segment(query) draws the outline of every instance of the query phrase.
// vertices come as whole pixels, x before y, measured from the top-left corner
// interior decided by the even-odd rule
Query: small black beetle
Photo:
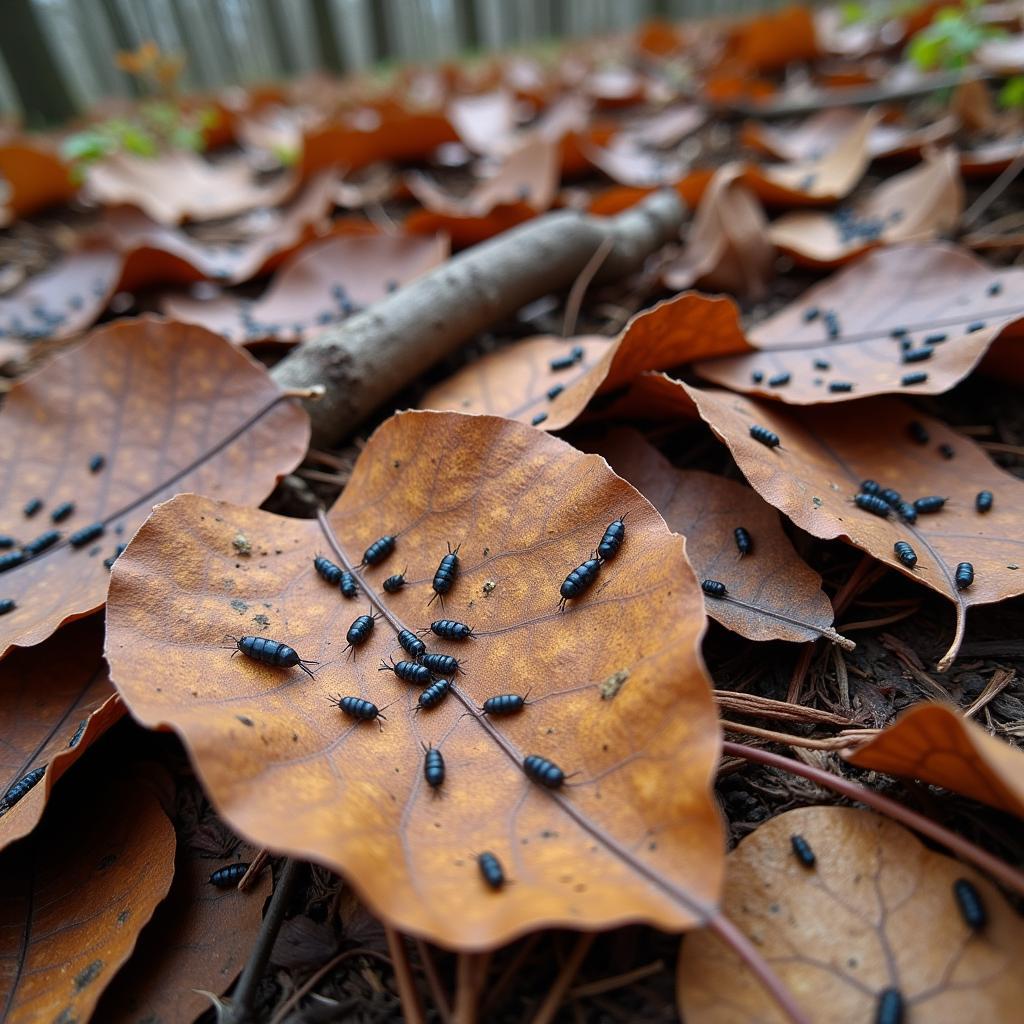
[[[228,888],[237,884],[249,869],[250,864],[238,862],[225,866],[214,871],[209,878],[209,883],[219,888]]]
[[[801,834],[792,834],[790,838],[792,848],[795,855],[806,868],[814,867],[816,862],[816,855],[807,840]]]
[[[993,495],[991,491],[983,490],[977,493],[975,501],[976,509],[979,513],[986,513],[990,511],[993,505]]]
[[[600,560],[607,561],[613,558],[619,550],[624,540],[625,529],[624,524],[624,515],[620,517],[608,525],[598,546],[597,553]]]
[[[441,703],[450,690],[451,684],[449,680],[442,679],[433,683],[427,688],[420,693],[417,705],[415,705],[414,711],[417,711],[432,708]]]
[[[5,812],[16,804],[40,781],[46,770],[46,764],[35,768],[28,772],[12,785],[0,799],[0,810]]]
[[[395,593],[401,589],[405,584],[405,573],[408,571],[407,568],[400,573],[395,574],[385,579],[382,584],[383,589],[388,593]]]
[[[498,858],[492,852],[486,851],[479,854],[477,858],[478,867],[486,885],[495,890],[500,890],[505,883],[504,871]]]
[[[368,565],[373,566],[384,560],[394,549],[396,544],[396,536],[386,535],[376,540],[368,547],[364,553],[361,565]]]
[[[894,543],[894,552],[903,565],[912,568],[915,566],[918,560],[916,553],[911,545],[907,542],[902,540]]]
[[[973,564],[969,562],[962,562],[957,565],[954,576],[955,584],[958,590],[965,590],[972,586],[975,577]]]
[[[524,760],[522,765],[524,773],[533,781],[550,789],[556,789],[561,787],[565,780],[565,775],[562,769],[550,760],[538,755],[528,755]]]
[[[322,555],[319,554],[314,557],[314,568],[318,575],[328,583],[332,585],[339,585],[344,571],[341,567],[337,565]]]
[[[567,600],[579,597],[594,583],[601,568],[601,560],[595,557],[585,561],[570,572],[562,583],[560,589],[560,600],[558,606],[560,611],[564,611]]]
[[[426,646],[424,642],[412,632],[407,629],[402,629],[399,633],[397,639],[404,650],[415,658],[419,658],[426,653]]]
[[[780,446],[780,439],[778,435],[772,431],[760,425],[751,425],[749,429],[750,436],[754,439],[767,446],[772,448]]]
[[[81,528],[70,535],[68,539],[71,546],[76,548],[84,546],[102,535],[105,531],[105,525],[101,522],[97,522]]]
[[[916,511],[920,514],[930,514],[939,512],[944,506],[947,498],[939,496],[926,496],[914,500],[913,505]]]
[[[736,545],[741,557],[742,557],[752,552],[752,539],[748,531],[743,527],[736,527],[733,532]]]
[[[710,579],[704,579],[701,583],[701,587],[704,593],[715,598],[724,598],[728,592],[725,584],[719,581]]]
[[[379,720],[386,720],[381,710],[374,704],[360,697],[352,696],[338,695],[327,699],[349,717],[362,721],[370,721],[377,720],[379,729],[383,728]]]
[[[432,622],[429,627],[431,632],[440,637],[451,640],[464,640],[474,638],[472,626],[453,620],[443,619]]]
[[[445,782],[446,768],[442,753],[432,746],[425,747],[424,768],[424,777],[428,785],[435,790]]]
[[[379,671],[392,671],[401,680],[426,687],[430,685],[432,677],[429,669],[415,662],[405,661],[396,662],[392,659],[389,663],[382,660]]]
[[[985,927],[987,920],[987,912],[980,894],[974,884],[965,878],[959,878],[953,884],[953,892],[959,910],[966,924],[974,931],[978,931]]]
[[[297,652],[291,647],[281,642],[265,637],[248,635],[238,638],[231,636],[225,637],[234,643],[237,651],[254,660],[276,667],[285,668],[297,666],[313,679],[313,672],[306,666],[318,662],[301,659]]]
[[[420,662],[434,673],[444,676],[454,676],[462,664],[453,656],[447,654],[433,653],[422,653],[419,657]]]

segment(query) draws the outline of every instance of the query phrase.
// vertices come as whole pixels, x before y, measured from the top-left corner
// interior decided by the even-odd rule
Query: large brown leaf
[[[67,202],[74,197],[77,190],[71,179],[70,168],[61,158],[55,145],[41,136],[7,136],[0,141],[0,177],[7,186],[0,201],[0,226],[20,217],[28,217],[50,206]]]
[[[821,577],[802,560],[783,531],[777,511],[750,488],[723,477],[696,470],[678,470],[635,430],[621,429],[610,434],[598,449],[615,471],[629,481],[656,507],[671,528],[686,538],[686,553],[698,576],[724,582],[728,589],[725,599],[704,596],[707,614],[728,628],[753,640],[784,640],[803,643],[823,636],[852,650],[853,644],[834,631],[832,606],[821,588]],[[747,530],[753,541],[752,551],[741,557],[733,533],[738,526]]]
[[[401,928],[466,950],[490,947],[531,928],[559,923],[589,929],[635,919],[678,930],[707,918],[721,878],[721,833],[709,788],[719,748],[715,713],[698,649],[704,615],[700,592],[680,545],[654,509],[596,456],[586,456],[542,431],[491,417],[415,412],[393,416],[369,439],[343,495],[321,526],[184,494],[157,508],[113,571],[107,649],[115,682],[136,718],[150,726],[170,726],[181,735],[220,814],[253,842],[342,870],[376,912]],[[398,654],[396,627],[420,628],[443,616],[470,623],[477,637],[459,644],[430,638],[430,647],[465,660],[445,703],[416,714],[418,688],[377,670],[382,658]],[[312,571],[317,550],[349,565],[385,530],[398,534],[397,549],[384,563],[360,573],[365,598],[349,602]],[[609,521],[627,514],[626,542],[590,592],[559,613],[559,586],[567,573],[589,556]],[[313,680],[297,669],[283,672],[228,654],[224,634],[256,633],[285,641],[320,665]],[[448,544],[461,545],[462,571],[444,603],[428,606],[429,582]],[[560,791],[543,790],[523,776],[522,758],[532,752],[551,758],[575,777]],[[347,719],[326,697],[337,693],[362,696],[387,711],[384,726]],[[529,691],[530,703],[517,717],[486,718],[474,709],[492,694]],[[485,849],[497,853],[514,884],[498,894],[483,886],[473,857]],[[345,652],[346,627],[372,603],[384,616],[354,656]],[[438,747],[447,761],[447,782],[434,797],[423,782],[423,743]],[[385,601],[379,582],[408,565],[409,584]],[[241,532],[252,546],[251,560],[234,558],[231,540]]]
[[[806,531],[819,538],[845,540],[950,599],[956,607],[956,631],[950,648],[939,662],[940,669],[949,668],[963,639],[968,606],[998,601],[1024,593],[1024,539],[1017,520],[1024,503],[1024,483],[998,469],[976,445],[941,422],[916,414],[907,406],[892,399],[872,399],[858,404],[852,416],[849,408],[822,407],[784,411],[773,403],[759,403],[742,396],[684,386],[717,436],[724,441],[754,489]],[[907,500],[935,494],[949,499],[939,514],[921,515],[913,526],[894,516],[882,518],[857,508],[852,499],[863,479],[874,479],[901,492]],[[771,450],[749,436],[750,427],[758,423],[779,435],[782,445]],[[953,579],[958,563],[972,562],[976,577],[969,589],[958,590]],[[895,541],[909,541],[919,558],[915,568],[906,568],[894,554]],[[975,511],[975,496],[984,489],[997,495],[992,510],[985,515]],[[909,424],[919,421],[931,437],[928,445],[919,445],[909,436]],[[948,461],[937,449],[940,444],[951,444],[955,457]]]
[[[532,339],[499,349],[466,366],[424,395],[422,407],[469,412],[485,411],[529,422],[540,412],[545,412],[544,429],[557,430],[576,419],[594,395],[620,388],[644,371],[666,369],[711,355],[744,351],[750,348],[741,328],[737,308],[731,300],[690,293],[665,301],[633,317],[613,342],[585,338],[568,340],[585,348],[585,355],[576,368],[553,371],[548,364],[553,357],[566,354],[568,345],[549,338]],[[548,389],[561,384],[565,389],[550,400]],[[593,357],[605,347],[599,359]]]
[[[0,597],[14,598],[16,609],[0,618],[0,655],[14,644],[28,646],[44,640],[63,622],[87,614],[103,605],[109,577],[103,561],[131,536],[155,503],[181,491],[198,490],[247,502],[258,503],[303,456],[308,442],[308,419],[302,408],[286,399],[263,368],[221,338],[202,329],[149,317],[100,328],[82,345],[62,355],[12,389],[0,414],[0,434],[4,439],[0,470],[0,532],[25,543],[53,528],[63,533],[59,543],[0,575]],[[70,534],[97,521],[105,524],[105,535],[77,549],[69,543]],[[49,514],[62,502],[74,502],[74,512],[55,527]],[[43,510],[30,519],[22,511],[33,497],[44,501]],[[101,455],[106,462],[97,473],[90,470],[92,456]]]
[[[732,390],[763,395],[795,405],[835,402],[891,392],[942,393],[970,374],[998,335],[1017,333],[1024,306],[1024,269],[994,270],[969,253],[944,242],[877,249],[814,287],[748,333],[749,340],[760,352],[702,362],[696,368],[703,377]],[[922,362],[903,362],[902,337],[911,341],[913,351],[933,350],[931,356]],[[827,312],[835,312],[841,334],[829,342],[824,319]],[[918,371],[926,373],[925,381],[908,386],[901,383],[906,374]],[[785,386],[771,387],[767,382],[783,371],[791,375]],[[830,391],[831,383],[851,383],[851,391]],[[763,383],[753,384],[753,374],[760,373]],[[806,318],[807,311],[819,311],[811,321]]]
[[[77,792],[55,803],[39,831],[3,855],[0,889],[0,1003],[4,1020],[12,1024],[34,1024],[41,1021],[87,1021],[104,989],[133,950],[139,933],[169,889],[173,875],[175,832],[155,796],[143,783],[110,779],[103,787],[102,799],[92,800]]]
[[[897,722],[863,745],[844,754],[847,760],[860,767],[919,780],[963,794],[1024,818],[1024,754],[1019,749],[997,739],[950,707],[935,703],[917,705],[901,716]]]
[[[3,754],[0,758],[0,798],[39,767],[46,770],[25,795],[8,808],[0,804],[0,849],[30,833],[40,821],[48,800],[58,780],[105,731],[122,717],[125,709],[112,688],[103,655],[103,622],[99,615],[72,624],[36,649],[16,651],[0,664],[0,733],[4,738]]]
[[[163,311],[176,320],[196,324],[223,335],[238,344],[265,341],[300,341],[306,335],[343,320],[357,308],[368,306],[444,262],[449,254],[449,244],[444,236],[424,237],[398,235],[340,236],[309,244],[283,266],[266,292],[253,303],[227,294],[205,300],[183,296],[169,296],[163,300]]]
[[[866,811],[841,807],[807,807],[781,814],[755,830],[729,855],[725,911],[754,942],[812,1022],[874,1021],[879,993],[893,986],[901,991],[905,1003],[904,1020],[949,1024],[969,1020],[1007,1022],[1017,1019],[1024,994],[1024,976],[1019,969],[1024,923],[995,887],[969,866],[929,849],[899,824]],[[677,979],[680,1011],[689,1024],[742,1024],[785,1020],[741,962],[718,938],[706,931],[688,937],[683,946]],[[975,934],[959,914],[952,887],[962,877],[978,889],[989,919],[983,930]],[[814,868],[804,867],[791,850],[790,835],[803,835],[817,856]]]

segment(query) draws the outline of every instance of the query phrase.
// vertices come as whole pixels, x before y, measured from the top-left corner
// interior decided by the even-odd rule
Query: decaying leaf
[[[0,178],[7,186],[0,201],[0,225],[19,217],[28,217],[51,206],[67,202],[74,197],[77,190],[71,179],[70,168],[61,158],[56,147],[48,140],[35,136],[14,136],[0,140]]]
[[[5,740],[0,766],[0,849],[30,833],[40,820],[54,786],[77,759],[125,713],[122,702],[116,697],[102,656],[103,626],[98,616],[72,624],[36,649],[16,651],[0,664],[0,730]],[[2,798],[23,780],[33,780],[40,769],[45,769],[21,797],[13,801]]]
[[[0,297],[0,337],[34,340],[70,337],[90,327],[101,314],[115,289],[121,269],[121,258],[115,253],[101,248],[85,248],[66,254],[45,271],[31,278],[9,295]]]
[[[263,341],[301,341],[303,336],[340,321],[441,264],[449,255],[448,241],[443,236],[425,237],[395,235],[341,236],[310,243],[284,265],[266,292],[256,302],[225,295],[206,300],[170,295],[163,300],[164,313],[176,320],[199,325],[241,344]]]
[[[726,57],[751,70],[770,71],[782,69],[792,61],[809,61],[821,55],[813,15],[809,8],[795,5],[781,10],[746,19],[732,27],[726,42]]]
[[[810,534],[825,539],[843,539],[953,601],[957,613],[953,643],[938,664],[943,671],[954,661],[963,637],[968,607],[1024,594],[1024,572],[1019,568],[1024,542],[1017,521],[1024,504],[1024,483],[997,468],[973,442],[936,420],[918,414],[897,400],[877,398],[858,403],[852,416],[849,407],[820,407],[785,411],[774,405],[723,392],[702,390],[682,385],[696,402],[700,414],[727,446],[750,483],[762,496]],[[948,498],[938,514],[921,514],[912,525],[894,514],[885,519],[856,507],[852,499],[865,478],[900,491],[907,502],[930,495]],[[780,447],[769,448],[750,437],[751,425],[761,425],[780,436]],[[958,589],[953,577],[960,562],[972,563],[975,581],[966,589]],[[908,541],[917,555],[917,565],[909,569],[894,553],[894,542]],[[984,489],[996,495],[992,510],[984,514],[975,510],[975,496]],[[930,440],[923,445],[911,438],[911,423],[918,423]],[[949,444],[954,458],[945,459],[939,447]]]
[[[141,782],[109,779],[104,783],[102,800],[88,800],[77,792],[55,801],[41,827],[29,839],[4,853],[0,887],[0,955],[6,966],[0,977],[0,997],[9,1024],[33,1024],[40,1021],[88,1021],[104,988],[131,954],[139,934],[170,887],[173,874],[175,839],[173,828],[153,793]]]
[[[655,510],[598,457],[584,455],[545,432],[491,417],[414,412],[393,416],[368,440],[342,497],[322,523],[280,517],[187,494],[158,507],[113,571],[106,650],[118,688],[135,716],[148,726],[168,725],[180,734],[219,813],[250,841],[340,869],[377,913],[400,928],[464,950],[491,947],[529,929],[559,923],[591,929],[633,919],[679,929],[706,918],[720,884],[721,834],[709,787],[718,752],[717,720],[697,647],[704,622],[701,594],[681,547]],[[401,657],[396,629],[417,629],[442,616],[471,624],[475,637],[460,643],[429,637],[429,647],[464,661],[445,702],[417,713],[418,689],[379,669],[382,658]],[[566,574],[590,555],[610,521],[627,514],[626,542],[587,594],[559,612],[559,588]],[[360,571],[361,598],[350,602],[312,570],[317,551],[353,567],[366,547],[386,531],[397,536],[396,549],[382,564]],[[319,660],[314,679],[229,655],[224,634],[258,634],[285,641],[305,658]],[[548,757],[573,776],[562,790],[548,790],[528,781],[520,765],[527,753]],[[431,579],[449,545],[459,548],[461,569],[443,604],[428,605]],[[336,693],[364,698],[384,710],[386,722],[354,721],[326,698]],[[476,711],[484,698],[513,691],[530,700],[519,715],[493,718]],[[494,851],[513,884],[498,893],[483,885],[474,857]],[[366,643],[346,652],[345,632],[357,615],[375,608],[382,615]],[[442,751],[447,779],[436,795],[423,782],[424,744]],[[630,676],[613,700],[602,700],[601,683],[620,669]],[[385,601],[379,582],[407,566],[407,584]],[[253,557],[235,560],[230,541],[240,531],[250,539]]]
[[[806,807],[780,814],[746,837],[728,857],[729,872],[724,897],[725,911],[752,940],[812,1022],[875,1021],[880,992],[895,987],[902,993],[905,1009],[902,1020],[944,1022],[967,1020],[1008,1021],[1016,1018],[1024,993],[1024,977],[1018,967],[1024,937],[1024,923],[989,880],[965,864],[926,848],[913,834],[889,819],[861,810],[843,807]],[[692,1024],[742,1024],[785,1020],[737,956],[706,930],[685,939],[676,983],[681,1014]],[[958,911],[952,884],[966,878],[980,893],[989,920],[982,930],[974,933]],[[815,854],[816,864],[808,869],[794,855],[789,839],[802,834]]]
[[[995,738],[952,708],[936,703],[914,706],[895,723],[865,744],[843,755],[849,762],[860,767],[919,780],[968,796],[1024,818],[1024,756],[1019,749]]]
[[[721,386],[798,405],[835,402],[891,392],[936,394],[947,391],[971,372],[999,335],[1018,335],[1024,295],[1024,269],[995,270],[967,252],[947,243],[934,242],[877,249],[819,284],[748,333],[748,339],[760,352],[702,362],[695,368],[704,377]],[[905,385],[907,374],[924,373],[924,379]],[[833,315],[838,336],[829,339],[829,324]],[[786,383],[772,387],[771,381],[786,373]]]
[[[516,126],[515,109],[515,97],[509,89],[500,88],[488,92],[458,95],[449,97],[446,109],[447,116],[463,144],[477,154],[500,154],[508,149],[515,135]]]
[[[756,197],[744,183],[742,167],[737,163],[718,169],[703,195],[683,251],[663,267],[662,278],[667,287],[681,291],[696,285],[709,290],[723,290],[737,295],[754,297],[763,296],[774,271],[775,249],[768,237],[768,220]]]
[[[61,535],[56,542],[0,574],[0,596],[15,599],[15,609],[0,618],[0,655],[16,644],[27,647],[45,639],[63,622],[92,612],[104,603],[109,576],[104,560],[129,539],[155,503],[181,491],[200,490],[256,504],[303,457],[308,443],[308,419],[303,409],[283,395],[262,367],[221,338],[202,329],[146,317],[97,329],[85,343],[58,357],[11,389],[0,413],[0,435],[5,439],[0,462],[0,531],[24,545],[54,530]],[[79,544],[74,535],[93,524],[103,524],[101,533]],[[55,524],[51,515],[67,502],[74,507]],[[41,510],[28,517],[24,512],[33,499],[41,500]]]
[[[540,411],[548,413],[543,422],[545,429],[558,430],[576,419],[594,395],[620,388],[644,371],[666,369],[710,355],[743,351],[748,348],[734,303],[728,299],[688,293],[661,303],[633,317],[612,343],[594,338],[569,339],[585,348],[578,368],[550,370],[549,360],[568,351],[566,344],[549,338],[533,339],[491,353],[465,367],[426,394],[422,407],[468,412],[486,411],[531,422]],[[565,389],[549,399],[549,390],[561,384]],[[603,345],[603,354],[593,359]]]
[[[918,165],[883,182],[867,198],[847,209],[828,214],[814,211],[801,211],[785,215],[772,223],[769,230],[770,240],[798,263],[820,269],[835,267],[877,245],[909,241],[926,241],[955,228],[963,211],[963,189],[955,150],[949,149],[929,156]]]
[[[210,885],[208,876],[221,864],[194,856],[190,850],[184,857],[180,849],[171,890],[141,935],[134,954],[104,994],[94,1019],[111,1024],[191,1024],[211,1005],[208,993],[223,994],[238,974],[250,954],[262,920],[262,910],[271,888],[271,870],[265,870],[246,894],[234,887],[223,889]]]
[[[722,599],[704,595],[707,614],[733,631],[754,640],[813,641],[823,636],[852,650],[853,644],[834,631],[832,606],[821,588],[821,577],[802,560],[781,528],[778,512],[750,488],[720,476],[696,470],[678,470],[636,431],[623,429],[611,433],[598,449],[616,472],[638,489],[661,513],[669,527],[686,538],[686,553],[698,577],[725,582],[728,594]],[[738,526],[746,530],[752,541],[752,550],[741,557],[733,532]]]

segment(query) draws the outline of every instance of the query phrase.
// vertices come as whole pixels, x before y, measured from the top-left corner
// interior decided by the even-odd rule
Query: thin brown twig
[[[750,694],[733,691],[714,690],[713,695],[719,706],[737,713],[754,715],[760,717],[839,726],[848,726],[857,724],[853,719],[828,711]]]
[[[916,614],[920,607],[920,602],[915,602],[914,606],[902,610],[889,616],[874,619],[862,620],[847,624],[845,623],[840,627],[840,631],[845,632],[879,627],[897,622]]]
[[[971,205],[962,216],[960,224],[960,232],[964,233],[976,222],[989,207],[1009,186],[1024,169],[1024,146],[1018,150],[1013,160]]]
[[[624,987],[659,973],[665,969],[664,961],[659,959],[651,963],[621,974],[576,986],[568,992],[567,998],[573,1000],[580,1000],[599,995]]]
[[[1016,671],[1012,669],[997,668],[977,698],[963,713],[964,717],[971,718],[981,710],[1000,693],[1016,679]]]
[[[477,1024],[479,1009],[479,997],[490,961],[491,953],[459,953],[457,959],[455,1000],[453,1010],[453,1024]]]
[[[565,307],[562,330],[562,337],[569,337],[575,330],[579,313],[586,292],[593,279],[610,253],[614,245],[614,240],[607,236],[599,245],[592,256],[579,273],[568,294]]]
[[[354,948],[340,953],[325,964],[300,987],[288,997],[275,1012],[268,1024],[281,1024],[288,1014],[298,1003],[315,989],[322,980],[345,961],[359,956],[375,958],[391,966],[392,962],[389,957],[375,950],[366,947]]]
[[[816,648],[816,641],[804,646],[793,673],[787,693],[786,702],[792,704],[799,704],[804,681]]]
[[[430,947],[423,938],[416,938],[415,941],[427,984],[436,1009],[444,1024],[451,1024],[452,1016],[451,1007],[436,967]]]
[[[532,1019],[532,1024],[550,1024],[561,1006],[567,993],[596,937],[595,933],[585,933],[578,936],[577,941],[542,1003]]]
[[[518,949],[498,978],[494,985],[490,987],[483,1008],[486,1013],[490,1013],[494,1008],[506,989],[519,972],[525,962],[545,935],[545,932],[536,932],[520,943]]]
[[[265,848],[261,848],[258,852],[242,877],[238,882],[237,889],[242,892],[247,892],[255,883],[256,878],[264,869],[269,861],[270,854]]]
[[[422,1006],[409,963],[408,952],[403,936],[393,927],[384,924],[385,935],[392,960],[396,984],[401,1002],[403,1017],[406,1024],[424,1024],[425,1020]]]
[[[807,738],[757,727],[722,719],[720,723],[724,731],[746,734],[776,742],[803,748],[823,750],[840,750],[849,745],[849,740],[841,735],[822,739]]]
[[[304,467],[300,467],[295,470],[295,475],[312,481],[340,486],[344,486],[349,482],[347,478]]]
[[[723,741],[723,753],[768,765],[808,779],[878,811],[925,835],[992,876],[1019,894],[1024,895],[1024,873],[921,814],[866,787],[824,770],[766,750],[729,741]]]
[[[983,442],[977,442],[979,446],[988,451],[1019,456],[1024,456],[1024,446],[1015,445],[999,442]]]

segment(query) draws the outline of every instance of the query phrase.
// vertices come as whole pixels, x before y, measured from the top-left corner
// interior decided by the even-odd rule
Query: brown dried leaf
[[[516,130],[515,98],[511,91],[501,88],[485,93],[453,96],[448,99],[446,111],[447,116],[463,144],[470,150],[479,154],[499,154],[505,152],[514,138]]]
[[[812,11],[806,7],[795,5],[782,10],[744,19],[731,27],[726,44],[726,56],[747,68],[757,71],[782,70],[792,62],[813,60],[821,55]]]
[[[952,708],[936,703],[916,705],[900,717],[898,721],[865,744],[844,754],[846,760],[859,767],[915,779],[965,795],[1024,818],[1024,752],[994,737]]]
[[[707,614],[730,630],[757,641],[778,639],[802,643],[825,637],[852,650],[854,645],[834,631],[832,606],[821,588],[821,577],[802,560],[783,531],[777,511],[749,488],[723,477],[696,470],[678,470],[635,430],[620,429],[611,433],[597,448],[616,472],[638,489],[660,512],[671,529],[685,537],[686,553],[698,577],[724,581],[729,591],[723,600],[704,595]],[[750,554],[740,557],[733,533],[737,526],[747,529],[754,545]]]
[[[179,492],[196,489],[258,503],[304,455],[308,442],[308,417],[296,403],[288,401],[261,366],[221,338],[202,329],[146,317],[98,329],[83,343],[12,387],[0,412],[0,434],[5,440],[0,466],[4,481],[0,496],[0,532],[25,543],[53,528],[64,534],[58,543],[0,575],[0,595],[13,598],[18,606],[0,619],[0,656],[13,645],[28,646],[41,642],[62,623],[100,608],[105,599],[109,575],[102,561],[127,540],[157,502]],[[75,549],[69,543],[69,534],[99,521],[107,528],[103,537]],[[49,513],[68,500],[76,507],[56,528]],[[24,505],[34,497],[44,501],[44,509],[32,519],[23,514]],[[89,470],[93,454],[103,455],[106,464],[97,473]]]
[[[1024,594],[1024,576],[1017,564],[1024,541],[1016,521],[1024,504],[1024,483],[995,467],[982,450],[966,437],[892,399],[873,399],[859,403],[855,417],[846,408],[825,406],[792,410],[725,392],[700,390],[681,384],[696,403],[701,416],[727,446],[751,485],[802,529],[819,538],[845,540],[951,600],[956,608],[956,632],[950,648],[938,664],[945,671],[955,658],[964,634],[968,607]],[[882,518],[857,508],[852,501],[862,479],[873,479],[901,491],[907,500],[929,495],[949,496],[943,511],[920,516],[914,526],[894,517]],[[970,589],[958,590],[954,583],[955,567],[964,560],[973,563],[976,578]],[[757,423],[780,435],[781,447],[770,449],[750,437],[749,429]],[[910,542],[919,559],[915,569],[906,568],[894,554],[893,544],[901,539]],[[992,510],[984,515],[975,511],[975,495],[984,488],[996,496]],[[922,424],[931,438],[924,447],[909,438],[908,427],[913,420]],[[944,443],[952,446],[956,457],[946,460],[937,448]]]
[[[955,228],[963,211],[963,191],[956,152],[949,149],[929,156],[917,166],[885,181],[864,201],[854,204],[851,213],[857,223],[879,228],[877,237],[865,238],[859,234],[845,235],[841,220],[834,215],[810,211],[803,211],[785,215],[770,225],[769,236],[773,243],[800,264],[820,269],[835,267],[878,245],[909,241],[926,241]]]
[[[394,290],[443,263],[449,256],[449,244],[443,236],[428,238],[398,235],[341,236],[311,243],[287,261],[265,293],[257,301],[247,301],[228,294],[205,300],[181,295],[166,296],[162,303],[163,311],[173,319],[199,325],[226,337],[237,344],[265,341],[300,341],[308,334],[345,319],[358,307],[370,306]]]
[[[585,348],[581,369],[551,370],[548,364],[552,357],[566,354],[566,344],[549,338],[532,339],[492,352],[461,370],[423,396],[422,407],[458,411],[485,411],[530,422],[540,410],[547,413],[544,429],[557,430],[576,420],[593,396],[622,387],[643,371],[669,368],[712,354],[742,351],[748,347],[739,322],[736,306],[728,299],[688,293],[663,302],[633,317],[612,343],[595,338],[567,339]],[[566,389],[551,400],[547,396],[550,387],[564,384]],[[605,352],[594,362],[594,356],[603,344]]]
[[[51,206],[68,202],[75,196],[77,189],[71,180],[70,169],[60,156],[56,147],[47,140],[34,136],[15,136],[0,140],[0,179],[7,188],[0,191],[0,225],[17,218],[29,217]]]
[[[96,616],[72,624],[35,650],[18,650],[0,664],[0,732],[5,738],[1,767],[0,797],[37,768],[45,767],[45,773],[18,802],[5,807],[0,799],[0,849],[30,833],[39,822],[55,784],[92,743],[124,715],[124,707],[113,691],[103,656],[103,625],[100,617]]]
[[[1016,1019],[1024,993],[1024,977],[1019,969],[1019,953],[1024,941],[1024,923],[989,880],[965,864],[926,848],[913,834],[895,822],[866,811],[842,807],[806,807],[776,816],[745,838],[729,856],[724,910],[754,942],[812,1022],[874,1021],[879,992],[897,986],[905,1000],[904,1020],[947,1022],[967,1020],[1006,1021]],[[680,1013],[692,1024],[741,1024],[786,1020],[736,955],[706,930],[686,938],[679,963],[677,990]],[[988,914],[988,924],[975,934],[959,914],[951,885],[964,877],[978,889]],[[813,869],[805,868],[791,852],[790,835],[804,835],[818,859]]]
[[[720,883],[721,833],[709,787],[718,752],[717,719],[698,651],[703,619],[700,592],[680,546],[648,503],[595,456],[586,456],[544,432],[493,417],[415,412],[393,416],[368,440],[342,498],[321,525],[181,494],[157,509],[114,569],[108,618],[108,654],[119,689],[140,722],[175,728],[189,748],[204,785],[224,818],[254,842],[341,870],[376,912],[397,927],[461,949],[486,949],[541,924],[596,928],[628,919],[683,929],[708,916]],[[431,639],[431,647],[465,659],[446,702],[414,714],[417,689],[377,670],[382,657],[399,653],[394,630],[419,627],[442,615],[471,623],[477,638],[459,644]],[[627,513],[627,541],[591,593],[560,614],[557,591],[566,573],[588,556],[609,522]],[[349,602],[313,572],[312,557],[319,550],[348,565],[385,530],[399,535],[395,553],[378,566],[359,573],[365,599]],[[315,679],[229,656],[222,639],[227,631],[278,637],[320,663]],[[577,775],[563,790],[544,790],[526,780],[520,766],[524,753],[541,752]],[[429,582],[448,543],[461,546],[462,569],[443,606],[428,607]],[[324,698],[335,690],[389,707],[382,731],[372,722],[353,723]],[[495,693],[530,691],[530,703],[520,715],[493,721],[476,713],[476,704]],[[344,633],[370,601],[384,616],[365,645],[346,657]],[[448,772],[442,795],[433,800],[422,778],[424,742],[442,749]],[[473,855],[494,850],[514,883],[501,893],[486,890]],[[408,584],[384,602],[378,582],[408,564]],[[613,701],[601,699],[601,681],[623,670],[629,676]],[[237,564],[230,545],[239,531],[251,541],[253,558]]]
[[[5,852],[0,887],[0,956],[7,965],[0,979],[0,1001],[9,1024],[28,1024],[41,1021],[88,1021],[102,992],[131,953],[140,932],[168,891],[173,876],[175,832],[151,789],[138,781],[109,779],[104,786],[102,800],[81,799],[84,794],[73,791],[55,802],[43,823],[30,839]]]
[[[1024,269],[995,270],[967,252],[947,243],[934,242],[878,249],[815,286],[750,332],[748,338],[761,352],[702,362],[696,368],[702,377],[732,390],[761,395],[795,405],[835,402],[893,392],[944,393],[972,372],[997,336],[1019,336],[1024,283]],[[920,362],[903,362],[902,337],[912,342],[912,352],[932,348],[932,357]],[[827,340],[824,313],[835,312],[841,333],[834,341]],[[926,372],[926,380],[907,386],[901,382],[908,373]],[[771,387],[767,382],[784,371],[791,376],[785,385]],[[853,391],[832,392],[828,386],[834,382],[850,383]],[[820,313],[808,322],[806,312],[817,309]],[[753,373],[762,374],[762,384],[753,384]]]

